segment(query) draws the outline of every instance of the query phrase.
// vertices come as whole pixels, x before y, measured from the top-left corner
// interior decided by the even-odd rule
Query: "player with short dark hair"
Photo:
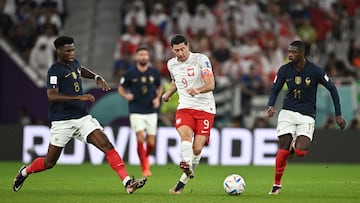
[[[199,164],[201,157],[201,152],[204,146],[209,143],[211,129],[213,125],[216,112],[215,101],[213,94],[215,83],[211,64],[209,59],[206,55],[199,53],[191,53],[188,42],[185,36],[181,35],[176,35],[171,40],[172,52],[176,55],[167,62],[172,81],[169,88],[162,96],[163,101],[167,102],[173,94],[177,91],[179,96],[179,103],[175,118],[175,126],[179,134],[181,141],[180,148],[182,161],[179,163],[183,173],[178,182],[174,187],[170,189],[170,194],[180,194],[184,188],[189,178],[194,178],[194,168]]]
[[[149,50],[145,47],[139,47],[136,51],[135,57],[136,65],[134,68],[129,69],[121,79],[118,89],[118,93],[129,102],[129,108],[130,116],[129,116],[131,128],[135,132],[137,139],[137,150],[140,161],[143,176],[151,176],[152,174],[150,169],[149,154],[154,150],[156,142],[156,134],[158,122],[158,112],[160,104],[160,100],[162,93],[161,77],[158,70],[149,66]],[[144,145],[146,137],[146,148]]]
[[[345,129],[346,123],[341,114],[341,108],[337,88],[326,74],[323,69],[305,58],[305,44],[301,41],[293,41],[288,48],[288,57],[289,63],[282,65],[279,69],[273,84],[269,98],[267,114],[270,117],[274,116],[276,111],[274,107],[278,94],[286,82],[288,88],[282,109],[279,114],[277,127],[278,137],[278,151],[276,156],[274,184],[269,194],[279,194],[282,187],[281,180],[287,164],[287,159],[293,154],[300,157],[305,156],[313,138],[313,134],[315,125],[316,107],[316,97],[318,84],[321,84],[330,92],[335,109],[336,122],[341,129]]]
[[[132,193],[137,189],[143,187],[147,179],[143,178],[137,180],[130,178],[126,169],[125,164],[120,156],[103,132],[103,128],[95,118],[88,114],[85,104],[86,101],[95,102],[95,97],[90,94],[84,94],[83,91],[81,77],[95,80],[97,85],[102,87],[103,92],[111,89],[103,78],[86,68],[80,65],[79,61],[75,58],[75,47],[73,38],[66,36],[60,36],[54,42],[58,57],[57,61],[52,65],[48,71],[47,80],[47,92],[49,103],[49,118],[51,122],[50,137],[50,142],[46,156],[37,158],[28,166],[22,166],[14,180],[12,189],[16,192],[20,190],[24,182],[30,174],[44,171],[51,168],[55,165],[59,158],[63,149],[71,139],[75,138],[86,143],[92,144],[105,153],[106,158],[109,164],[118,175],[124,184],[127,193]]]

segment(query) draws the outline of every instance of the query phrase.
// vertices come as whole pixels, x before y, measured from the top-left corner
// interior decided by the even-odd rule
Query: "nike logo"
[[[286,82],[288,82],[292,80],[293,79],[290,79],[286,78]]]
[[[65,78],[69,77],[72,73],[68,73],[70,74],[65,75]]]

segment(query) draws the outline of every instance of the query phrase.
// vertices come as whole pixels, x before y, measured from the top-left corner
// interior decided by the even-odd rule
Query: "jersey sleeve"
[[[56,67],[54,66],[53,66],[48,70],[47,79],[47,88],[49,89],[53,89],[58,88],[60,76],[60,74]]]
[[[268,102],[268,106],[273,106],[275,105],[278,94],[282,88],[285,82],[285,68],[283,65],[279,70],[274,80],[273,85],[271,89],[269,98]]]
[[[170,76],[171,80],[174,80],[175,82],[175,79],[172,72],[172,64],[171,66],[172,62],[173,59],[171,59],[167,62],[167,66]]]
[[[333,102],[335,111],[335,115],[337,116],[341,115],[341,110],[340,101],[337,89],[333,82],[330,79],[326,73],[320,68],[319,69],[319,75],[320,75],[319,79],[319,83],[320,83],[330,92]]]
[[[202,54],[199,61],[199,66],[201,69],[201,73],[203,77],[210,76],[214,75],[213,74],[213,72],[211,64],[209,58],[205,55]]]

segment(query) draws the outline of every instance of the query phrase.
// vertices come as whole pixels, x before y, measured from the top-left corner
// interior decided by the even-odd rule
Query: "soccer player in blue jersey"
[[[137,140],[137,150],[141,165],[143,176],[152,176],[150,169],[149,154],[155,149],[155,138],[158,122],[158,112],[160,104],[160,99],[163,91],[162,88],[160,74],[158,70],[149,66],[149,50],[144,47],[139,47],[136,51],[135,58],[136,62],[136,66],[127,71],[121,79],[118,89],[119,94],[129,102],[130,122],[131,127],[136,134]],[[146,137],[146,148],[144,145]]]
[[[75,58],[75,47],[73,38],[66,36],[60,36],[54,42],[58,57],[56,62],[52,65],[48,71],[47,80],[47,92],[49,103],[49,118],[51,122],[50,137],[50,142],[46,156],[37,158],[29,166],[22,166],[14,180],[12,189],[16,192],[20,190],[24,182],[30,174],[44,171],[53,167],[59,158],[63,149],[70,140],[74,138],[78,139],[83,142],[92,144],[105,153],[106,159],[113,170],[118,174],[124,185],[127,193],[132,193],[137,189],[143,187],[146,181],[145,177],[138,180],[130,178],[126,170],[125,164],[120,156],[108,139],[104,133],[102,127],[96,119],[89,115],[85,106],[86,101],[95,102],[95,96],[83,93],[81,77],[90,79],[94,79],[97,85],[102,87],[103,91],[107,91],[111,89],[103,78],[86,68],[80,65],[79,61]]]
[[[337,89],[322,68],[321,68],[305,58],[305,44],[301,41],[293,41],[288,48],[288,57],[289,63],[281,66],[274,81],[268,101],[268,108],[267,113],[270,118],[276,113],[274,107],[278,94],[286,82],[288,89],[284,100],[282,109],[279,114],[277,128],[279,143],[275,166],[274,183],[269,194],[279,194],[282,186],[281,181],[289,156],[293,154],[297,156],[302,157],[307,154],[307,150],[311,143],[313,136],[315,123],[316,107],[316,97],[318,84],[322,84],[330,92],[333,102],[335,108],[336,122],[341,129],[345,129],[346,123],[341,114],[341,108]]]

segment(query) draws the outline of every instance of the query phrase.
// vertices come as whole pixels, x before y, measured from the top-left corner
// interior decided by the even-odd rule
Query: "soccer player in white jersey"
[[[172,79],[170,87],[162,96],[162,101],[168,102],[173,93],[178,91],[179,99],[179,103],[175,118],[175,126],[180,136],[181,142],[180,148],[182,161],[179,163],[183,173],[178,182],[170,191],[171,194],[180,194],[184,188],[189,178],[194,178],[194,169],[201,159],[201,152],[203,147],[209,143],[210,131],[213,125],[216,111],[213,93],[215,83],[211,64],[209,58],[203,54],[199,53],[191,53],[188,42],[185,36],[181,35],[176,35],[171,40],[171,46],[175,57],[170,59],[167,64]]]

